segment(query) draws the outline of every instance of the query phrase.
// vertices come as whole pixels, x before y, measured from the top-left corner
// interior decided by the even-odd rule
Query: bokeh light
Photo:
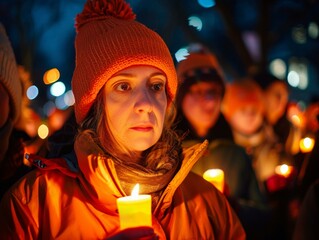
[[[188,18],[189,22],[189,26],[193,26],[194,27],[199,31],[203,30],[202,29],[202,25],[203,26],[202,22],[200,18],[196,16],[192,16]]]
[[[60,82],[56,82],[51,86],[50,91],[51,95],[57,97],[62,95],[62,93],[63,95],[66,89],[65,84],[63,82],[59,81]]]
[[[306,138],[301,139],[299,144],[300,148],[300,150],[304,153],[311,152],[314,146],[315,142],[315,140],[314,139],[309,137],[304,137]]]
[[[276,77],[280,79],[284,79],[286,76],[287,67],[285,63],[282,59],[277,58],[277,59],[272,60],[269,66],[269,69],[272,74]]]
[[[184,48],[180,48],[175,54],[175,57],[177,61],[178,62],[179,62],[186,59],[186,58],[189,54],[189,50],[188,52],[187,48],[183,47]]]
[[[289,65],[288,82],[292,87],[297,87],[302,90],[303,90],[307,89],[308,85],[308,73],[307,62],[303,59],[292,58],[290,61]]]
[[[65,103],[64,99],[64,95],[62,95],[58,97],[55,99],[55,104],[58,109],[63,110],[67,109],[69,106]]]
[[[57,81],[60,77],[60,73],[58,69],[57,68],[53,68],[45,72],[44,77],[43,75],[43,80],[45,84],[51,84]]]
[[[73,94],[72,90],[67,91],[64,95],[64,101],[67,106],[73,106],[75,102],[74,94]]]
[[[39,89],[34,85],[33,85],[31,86],[27,89],[27,90],[26,94],[28,99],[32,100],[36,98],[37,97],[39,93]]]
[[[308,27],[308,34],[311,38],[315,39],[318,38],[319,32],[318,26],[317,23],[313,22],[311,22]]]
[[[283,176],[287,178],[292,172],[293,171],[293,167],[286,164],[284,164],[277,166],[275,169],[275,173],[279,175]]]
[[[298,73],[295,71],[290,71],[288,74],[287,80],[290,86],[295,87],[297,87],[298,86],[300,81]]]
[[[216,2],[215,4],[215,0],[198,0],[199,5],[205,8],[209,8],[215,6]]]
[[[48,137],[49,133],[49,129],[47,125],[43,124],[41,124],[38,129],[38,136],[42,139],[44,139]]]

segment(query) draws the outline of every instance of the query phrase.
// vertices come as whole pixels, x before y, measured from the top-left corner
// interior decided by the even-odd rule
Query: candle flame
[[[291,173],[293,169],[293,167],[291,166],[286,165],[288,164],[284,164],[277,166],[275,169],[275,171],[276,173],[285,177],[288,177]]]
[[[133,189],[131,195],[132,196],[136,197],[137,196],[139,195],[139,184],[136,184]]]
[[[314,139],[309,137],[306,137],[300,140],[300,150],[305,153],[307,152],[311,152],[313,148],[315,143]]]
[[[219,169],[208,169],[208,170],[204,172],[203,177],[206,181],[210,182],[218,189],[222,192],[224,191],[224,174],[223,170]]]

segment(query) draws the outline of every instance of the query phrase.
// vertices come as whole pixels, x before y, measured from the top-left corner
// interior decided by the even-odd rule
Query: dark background
[[[315,0],[215,0],[212,7],[204,8],[196,0],[128,0],[136,15],[138,20],[159,33],[167,43],[176,62],[175,53],[181,48],[195,42],[204,44],[218,56],[226,75],[227,81],[232,81],[258,69],[267,69],[273,60],[279,58],[288,66],[292,61],[305,64],[307,71],[308,85],[306,89],[291,87],[290,100],[299,102],[305,106],[319,96],[319,39],[318,34],[319,16],[319,3]],[[7,31],[15,52],[18,64],[23,65],[31,74],[31,80],[40,90],[39,97],[32,101],[33,108],[42,115],[43,105],[53,97],[48,93],[49,86],[43,83],[43,73],[50,68],[59,68],[61,75],[60,80],[64,82],[69,91],[74,66],[74,39],[75,35],[74,20],[77,13],[81,13],[85,0],[0,0],[0,18]],[[189,16],[198,16],[202,21],[202,27],[200,31],[189,25]],[[310,26],[314,27],[314,31],[310,32]],[[289,73],[287,69],[285,78]]]

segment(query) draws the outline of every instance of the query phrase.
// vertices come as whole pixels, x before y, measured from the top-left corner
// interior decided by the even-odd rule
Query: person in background
[[[244,79],[240,79],[228,84],[225,96],[223,102],[222,110],[227,120],[232,128],[235,142],[246,149],[246,151],[251,157],[253,167],[260,185],[264,192],[268,190],[265,189],[265,184],[270,177],[275,174],[275,167],[284,163],[291,165],[293,162],[288,153],[287,154],[283,145],[279,142],[270,125],[267,124],[264,119],[265,107],[264,101],[265,101],[263,92],[261,88],[253,78],[244,78]]]
[[[221,104],[225,90],[225,84],[224,75],[217,59],[214,55],[203,46],[199,44],[192,44],[188,47],[189,55],[177,64],[177,72],[180,85],[177,92],[176,101],[177,115],[175,121],[175,129],[183,138],[183,146],[189,146],[207,139],[209,143],[208,149],[198,162],[193,166],[192,171],[202,176],[208,169],[219,169],[223,170],[225,179],[224,193],[227,197],[241,220],[246,231],[248,237],[250,237],[252,231],[259,231],[255,220],[258,217],[264,216],[265,209],[265,200],[261,193],[249,158],[244,149],[233,142],[231,129],[220,110]]]
[[[27,87],[27,81],[20,77],[19,70],[12,47],[4,26],[0,22],[0,105],[1,103],[0,112],[0,192],[0,200],[7,189],[11,186],[22,176],[30,170],[30,167],[24,164],[24,142],[28,140],[29,136],[26,132],[26,124],[28,117],[28,101],[26,100],[25,91]]]
[[[180,85],[176,99],[177,115],[176,122],[178,131],[184,132],[189,130],[189,133],[185,136],[185,140],[190,139],[197,139],[202,140],[207,139],[210,141],[217,139],[224,139],[233,140],[231,128],[220,111],[220,106],[225,90],[225,85],[224,74],[216,56],[204,46],[199,44],[192,44],[188,47],[189,55],[178,63],[176,68]]]
[[[262,73],[259,75],[254,77],[261,86],[264,91],[265,107],[265,118],[268,124],[272,125],[275,132],[281,141],[281,142],[286,143],[289,133],[289,122],[286,116],[287,107],[289,98],[289,92],[287,84],[284,81],[277,78],[268,73]]]
[[[265,112],[265,119],[266,123],[272,127],[274,133],[277,137],[278,141],[284,145],[286,152],[292,155],[296,155],[299,151],[299,142],[301,135],[301,128],[293,124],[293,123],[288,117],[289,90],[288,85],[285,81],[278,78],[268,72],[262,72],[253,76],[253,77],[263,90],[264,94]]]
[[[304,150],[304,156],[302,160],[298,177],[298,194],[301,202],[311,184],[319,178],[319,163],[318,159],[319,153],[319,98],[313,98],[306,108],[304,116],[306,116],[305,125],[303,132],[304,139],[308,139],[308,149]],[[310,141],[313,141],[313,144],[310,144]]]
[[[208,145],[206,141],[186,149],[182,148],[180,140],[171,127],[173,103],[177,87],[176,71],[169,49],[158,34],[135,20],[135,15],[128,4],[121,0],[90,0],[85,3],[83,11],[75,17],[77,34],[75,39],[76,65],[72,80],[72,89],[75,98],[74,113],[79,128],[74,144],[74,155],[67,158],[48,159],[33,155],[27,155],[27,159],[39,167],[22,178],[4,197],[0,206],[0,234],[3,238],[26,239],[69,239],[124,239],[137,239],[137,236],[144,239],[245,239],[245,232],[235,213],[224,196],[209,183],[190,171],[192,167],[205,151]],[[120,220],[116,202],[118,198],[129,195],[136,183],[140,184],[140,194],[150,194],[152,199],[152,227],[138,227],[125,230],[120,230]]]
[[[317,179],[308,188],[304,198],[301,206],[299,215],[297,219],[293,233],[292,240],[300,240],[305,239],[310,240],[314,240],[318,239],[319,235],[319,227],[318,229],[319,223],[319,179]]]
[[[261,190],[273,215],[267,224],[265,234],[259,237],[264,237],[270,234],[270,237],[286,237],[287,226],[283,226],[287,221],[289,209],[287,207],[293,191],[295,180],[295,174],[282,173],[276,169],[284,164],[293,168],[294,164],[292,157],[285,151],[285,147],[278,140],[271,127],[265,121],[264,115],[265,109],[263,91],[254,79],[248,77],[235,80],[227,85],[224,99],[222,105],[222,112],[232,128],[235,143],[245,148],[246,152],[249,156]]]
[[[319,163],[318,159],[319,153],[319,98],[313,97],[304,112],[305,119],[304,123],[302,144],[300,148],[303,155],[298,175],[296,200],[296,217],[294,223],[295,223],[293,235],[293,240],[304,239],[318,239],[319,235],[318,227],[319,205]]]

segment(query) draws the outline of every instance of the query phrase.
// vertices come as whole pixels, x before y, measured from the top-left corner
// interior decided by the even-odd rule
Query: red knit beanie
[[[97,95],[108,79],[119,71],[134,65],[146,65],[155,67],[163,71],[167,78],[167,93],[172,100],[175,96],[177,85],[177,80],[175,66],[169,50],[161,37],[155,32],[135,20],[135,15],[129,5],[123,0],[87,0],[82,13],[78,14],[76,18],[76,26],[77,34],[75,42],[76,58],[76,66],[73,74],[72,83],[72,88],[75,99],[75,114],[77,123],[81,123],[87,115]]]
[[[185,59],[180,61],[177,67],[177,74],[180,81],[183,81],[184,79],[185,74],[196,69],[204,69],[206,68],[215,69],[222,79],[224,74],[223,75],[222,70],[217,59],[214,54],[210,53],[190,53]]]

